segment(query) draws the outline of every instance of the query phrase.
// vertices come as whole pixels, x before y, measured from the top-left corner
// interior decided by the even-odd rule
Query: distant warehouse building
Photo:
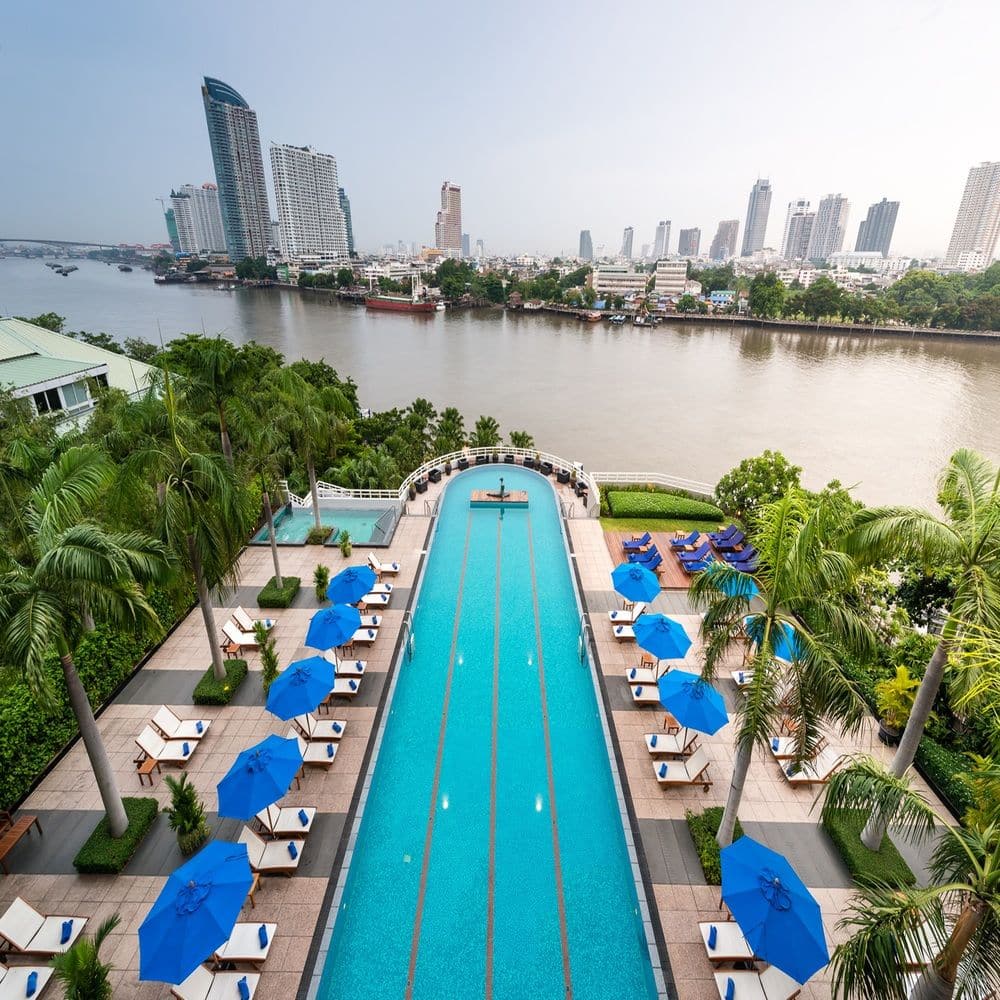
[[[37,413],[55,415],[61,431],[84,425],[96,405],[96,393],[101,388],[119,388],[133,397],[145,392],[155,369],[151,366],[21,320],[0,318],[0,385],[18,398],[29,399]]]
[[[649,275],[643,272],[637,272],[627,265],[598,265],[588,277],[588,282],[599,296],[608,295],[618,295],[641,294],[645,292]]]
[[[655,274],[655,291],[658,296],[665,296],[672,297],[684,294],[687,277],[687,260],[661,260],[657,262]]]

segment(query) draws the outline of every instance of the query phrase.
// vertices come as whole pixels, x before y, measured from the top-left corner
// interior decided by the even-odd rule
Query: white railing
[[[709,484],[685,478],[650,472],[593,472],[591,477],[601,483],[615,485],[649,484],[671,488],[682,489],[710,500],[714,498],[714,487]]]

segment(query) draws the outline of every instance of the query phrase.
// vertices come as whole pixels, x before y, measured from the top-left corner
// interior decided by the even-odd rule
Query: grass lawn
[[[646,531],[653,532],[665,532],[682,531],[687,534],[696,529],[702,532],[715,531],[723,526],[720,522],[712,521],[674,519],[664,518],[623,518],[601,517],[600,521],[603,529],[641,534]]]

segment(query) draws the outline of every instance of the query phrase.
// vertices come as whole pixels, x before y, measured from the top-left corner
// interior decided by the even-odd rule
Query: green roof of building
[[[0,361],[0,385],[12,387],[16,390],[29,388],[36,385],[76,374],[82,379],[87,373],[106,366],[103,361],[89,363],[81,361],[56,358],[34,354]]]

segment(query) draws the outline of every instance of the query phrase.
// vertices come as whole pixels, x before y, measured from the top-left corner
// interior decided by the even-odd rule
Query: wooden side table
[[[141,787],[147,779],[149,786],[153,787],[153,772],[161,773],[160,763],[154,758],[148,757],[139,763],[138,762],[137,771]]]

